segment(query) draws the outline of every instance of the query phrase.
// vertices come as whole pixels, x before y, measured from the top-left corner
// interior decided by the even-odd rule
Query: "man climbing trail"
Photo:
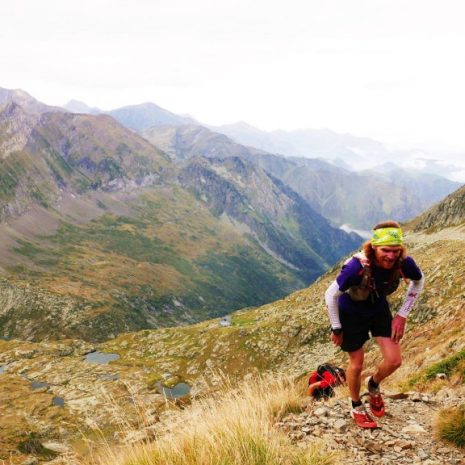
[[[377,369],[367,381],[370,409],[372,414],[377,417],[384,416],[385,409],[379,386],[381,382],[401,365],[401,349],[399,343],[404,334],[406,318],[414,305],[423,287],[424,279],[423,274],[404,246],[402,230],[396,221],[386,221],[375,226],[372,238],[363,245],[362,250],[345,263],[335,281],[330,285],[325,294],[325,298],[332,329],[331,336],[332,342],[348,353],[349,363],[346,375],[352,403],[351,414],[356,424],[363,428],[376,428],[377,424],[364,407],[360,395],[364,355],[364,343],[371,337],[375,338],[383,358]],[[395,291],[399,284],[401,278],[410,281],[404,301],[393,319],[386,296]]]

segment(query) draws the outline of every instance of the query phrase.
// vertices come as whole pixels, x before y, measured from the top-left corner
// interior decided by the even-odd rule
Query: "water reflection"
[[[52,404],[61,408],[63,408],[65,403],[65,401],[63,397],[54,397],[52,400]]]
[[[31,383],[31,387],[34,391],[35,390],[43,388],[47,388],[51,386],[46,382],[38,381],[32,381]]]
[[[156,387],[159,393],[163,395],[169,399],[177,399],[189,395],[191,388],[188,384],[183,382],[176,384],[173,388],[169,388],[162,385],[161,382],[156,383]]]
[[[106,364],[112,361],[118,360],[121,357],[117,354],[108,353],[104,353],[96,351],[97,352],[92,352],[87,354],[85,357],[85,362],[92,364]]]

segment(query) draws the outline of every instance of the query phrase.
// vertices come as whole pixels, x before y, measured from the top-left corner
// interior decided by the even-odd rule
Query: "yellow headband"
[[[403,234],[401,228],[391,227],[386,228],[382,228],[374,230],[373,235],[371,239],[371,244],[374,246],[387,246],[402,245],[403,241]]]

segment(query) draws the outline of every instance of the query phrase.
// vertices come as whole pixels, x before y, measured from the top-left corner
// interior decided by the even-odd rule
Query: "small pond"
[[[164,395],[167,399],[177,399],[189,395],[191,388],[187,383],[181,382],[177,384],[172,388],[169,388],[162,385],[159,381],[155,386],[160,394]]]
[[[47,388],[51,386],[46,382],[38,381],[32,381],[31,383],[31,387],[34,391],[35,390],[43,388]]]
[[[6,371],[5,370],[4,366],[0,366],[0,374],[2,374]]]
[[[65,401],[63,397],[54,397],[52,400],[52,404],[61,408],[63,408],[65,404]]]
[[[121,357],[117,354],[108,353],[104,353],[96,351],[97,352],[92,352],[87,354],[85,357],[85,362],[92,364],[106,364],[112,361],[118,360]]]

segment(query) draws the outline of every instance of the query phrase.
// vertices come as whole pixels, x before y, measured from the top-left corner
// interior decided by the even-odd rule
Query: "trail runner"
[[[361,253],[355,255],[345,263],[336,279],[325,292],[325,298],[331,325],[331,340],[344,351],[348,353],[349,363],[346,373],[352,404],[351,415],[358,426],[364,428],[377,428],[376,422],[363,405],[360,394],[362,373],[364,360],[364,343],[371,337],[375,338],[382,355],[382,361],[367,382],[371,415],[381,418],[386,411],[380,389],[380,383],[400,367],[402,360],[400,342],[404,334],[406,318],[417,300],[424,283],[424,276],[412,257],[408,256],[403,241],[403,233],[398,223],[391,220],[375,225],[372,238],[363,245]],[[393,319],[386,296],[395,290],[402,278],[410,282],[402,305]]]

